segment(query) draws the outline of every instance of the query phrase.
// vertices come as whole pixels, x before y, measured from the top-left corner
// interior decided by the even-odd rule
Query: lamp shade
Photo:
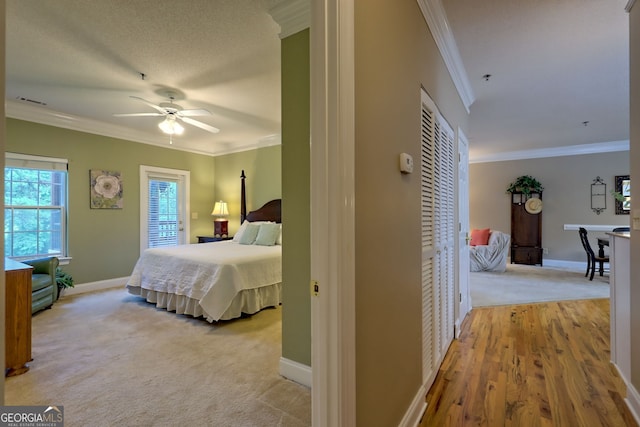
[[[173,115],[170,114],[166,116],[165,120],[159,123],[159,128],[165,133],[171,135],[175,134],[180,136],[184,131],[184,127],[179,124],[176,119]]]
[[[222,201],[218,201],[220,202],[215,202],[215,204],[213,210],[211,214],[213,216],[225,216],[229,215],[228,209],[227,207],[227,203]]]

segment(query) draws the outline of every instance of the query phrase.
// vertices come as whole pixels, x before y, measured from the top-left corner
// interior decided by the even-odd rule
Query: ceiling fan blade
[[[163,108],[144,99],[136,96],[130,96],[130,98],[136,99],[155,109],[164,115],[165,113],[166,115],[166,110]]]
[[[188,117],[199,116],[210,116],[211,114],[208,110],[204,109],[182,109],[184,110],[179,110],[178,114],[184,116]]]
[[[216,133],[220,132],[220,130],[214,127],[187,117],[180,117],[179,115],[180,120],[184,121],[184,122],[200,128],[207,131],[212,133]]]
[[[113,114],[113,116],[118,117],[130,117],[149,116],[163,116],[166,114],[158,113],[115,113],[117,114]]]

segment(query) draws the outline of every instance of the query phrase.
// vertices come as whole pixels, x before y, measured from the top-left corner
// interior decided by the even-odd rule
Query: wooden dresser
[[[5,302],[6,306],[5,321],[5,376],[19,375],[28,371],[27,363],[32,360],[31,353],[31,311],[32,289],[32,266],[5,258],[5,285],[6,289]]]

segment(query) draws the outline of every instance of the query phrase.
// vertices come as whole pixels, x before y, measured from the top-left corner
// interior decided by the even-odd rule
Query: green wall
[[[241,173],[243,169],[246,175],[245,184],[246,190],[247,212],[257,209],[270,200],[282,197],[281,146],[277,145],[248,151],[219,156],[215,158],[214,194],[217,200],[222,200],[228,203],[229,215],[229,231],[232,236],[237,230],[240,224],[240,217]]]
[[[283,287],[282,357],[309,366],[311,365],[311,312],[309,287],[310,277],[310,92],[309,46],[309,30],[307,29],[282,40],[282,104],[283,224]]]
[[[68,211],[69,223],[68,227],[70,264],[63,268],[74,276],[75,283],[80,284],[129,276],[139,256],[140,216],[139,166],[143,165],[184,170],[190,171],[190,209],[192,214],[197,213],[199,219],[190,219],[190,242],[195,244],[197,235],[211,235],[214,230],[210,214],[215,200],[222,198],[239,197],[240,172],[243,168],[248,171],[247,191],[253,198],[248,204],[249,209],[253,207],[253,201],[268,200],[280,196],[280,173],[279,146],[249,151],[216,158],[182,151],[12,119],[7,119],[6,151],[68,159],[69,198]],[[124,209],[104,210],[89,208],[89,169],[101,169],[121,172],[124,194]],[[214,185],[215,180],[219,180],[221,185]],[[221,172],[215,171],[220,164]]]

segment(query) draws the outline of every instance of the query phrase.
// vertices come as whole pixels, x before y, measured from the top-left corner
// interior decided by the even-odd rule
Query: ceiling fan
[[[169,95],[169,102],[164,102],[157,105],[137,96],[130,96],[130,98],[138,100],[158,111],[157,112],[139,113],[123,113],[113,114],[117,117],[140,117],[144,116],[165,117],[163,121],[158,124],[159,128],[165,133],[171,135],[179,135],[183,133],[184,129],[179,121],[195,126],[212,133],[219,133],[219,129],[191,118],[195,116],[210,116],[211,114],[207,109],[184,109],[180,106],[173,103],[174,97]]]

